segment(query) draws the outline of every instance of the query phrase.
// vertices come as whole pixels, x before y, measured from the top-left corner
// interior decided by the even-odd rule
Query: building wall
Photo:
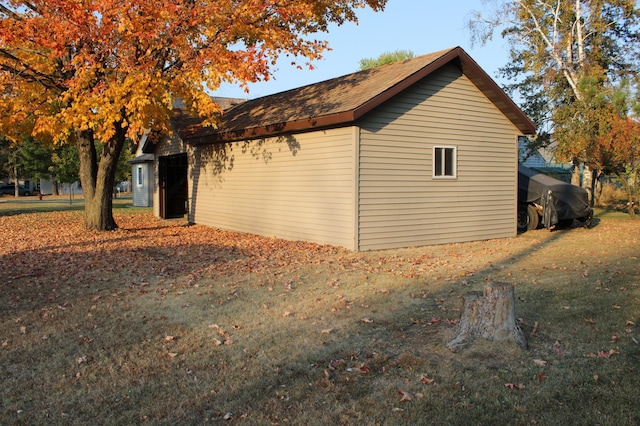
[[[147,162],[143,162],[141,163],[136,163],[132,165],[132,185],[133,205],[136,207],[149,207],[153,206],[154,183],[153,163]],[[141,175],[139,174],[141,169]]]
[[[304,240],[330,244],[355,249],[356,191],[355,176],[357,128],[352,127],[233,143],[201,146],[195,150],[190,177],[190,188],[191,200],[190,221],[219,228],[293,240]]]
[[[359,179],[360,195],[358,207],[359,225],[359,250],[381,249],[477,240],[514,236],[516,232],[517,142],[518,130],[456,67],[449,65],[432,74],[427,81],[421,82],[367,114],[360,122]],[[433,148],[435,146],[453,146],[457,148],[457,179],[433,179]]]

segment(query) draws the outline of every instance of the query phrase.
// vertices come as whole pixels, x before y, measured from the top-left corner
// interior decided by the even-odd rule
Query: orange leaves
[[[0,17],[0,42],[6,54],[0,57],[0,91],[7,93],[18,83],[22,87],[14,92],[23,106],[41,105],[36,115],[44,120],[37,127],[37,132],[50,134],[61,139],[68,138],[71,129],[90,129],[99,140],[106,141],[113,135],[115,122],[124,122],[129,137],[134,138],[153,125],[164,131],[169,130],[170,99],[180,98],[210,125],[214,125],[219,109],[210,99],[204,88],[215,91],[223,81],[244,84],[270,78],[272,65],[282,53],[316,60],[327,47],[327,42],[312,40],[307,35],[326,30],[329,23],[356,20],[354,9],[364,5],[360,0],[285,2],[246,0],[241,1],[123,0],[92,0],[80,2],[73,0],[39,0],[33,9],[8,5]],[[384,4],[384,0],[369,0],[367,4],[377,10]],[[17,108],[0,108],[7,116],[17,114]]]

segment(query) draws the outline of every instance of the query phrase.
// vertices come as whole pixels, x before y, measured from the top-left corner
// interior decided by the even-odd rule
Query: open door
[[[160,217],[167,219],[184,217],[188,210],[188,163],[186,154],[180,154],[159,158],[159,179]]]

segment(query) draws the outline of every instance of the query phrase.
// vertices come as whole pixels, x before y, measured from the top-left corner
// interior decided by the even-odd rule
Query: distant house
[[[555,152],[556,146],[554,145],[534,150],[530,149],[525,137],[520,137],[518,142],[519,156],[519,163],[524,166],[535,170],[560,180],[571,183],[574,165],[568,163],[560,163],[555,161]]]
[[[547,161],[538,149],[531,150],[528,144],[526,136],[518,138],[519,163],[529,168],[543,168],[547,167]]]
[[[187,215],[189,222],[235,231],[342,246],[352,250],[375,250],[516,236],[518,137],[536,132],[533,123],[497,85],[461,48],[457,47],[240,103],[224,111],[219,128],[203,127],[198,120],[178,108],[174,122],[177,133],[153,146],[155,179],[154,212],[161,217]]]

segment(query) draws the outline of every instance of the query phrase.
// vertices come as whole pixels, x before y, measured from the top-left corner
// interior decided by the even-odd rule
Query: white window
[[[455,178],[457,175],[457,151],[456,147],[446,146],[435,146],[433,152],[433,178]]]
[[[143,166],[142,165],[138,165],[137,168],[137,176],[136,180],[137,184],[138,187],[142,187],[144,183],[143,168]]]

